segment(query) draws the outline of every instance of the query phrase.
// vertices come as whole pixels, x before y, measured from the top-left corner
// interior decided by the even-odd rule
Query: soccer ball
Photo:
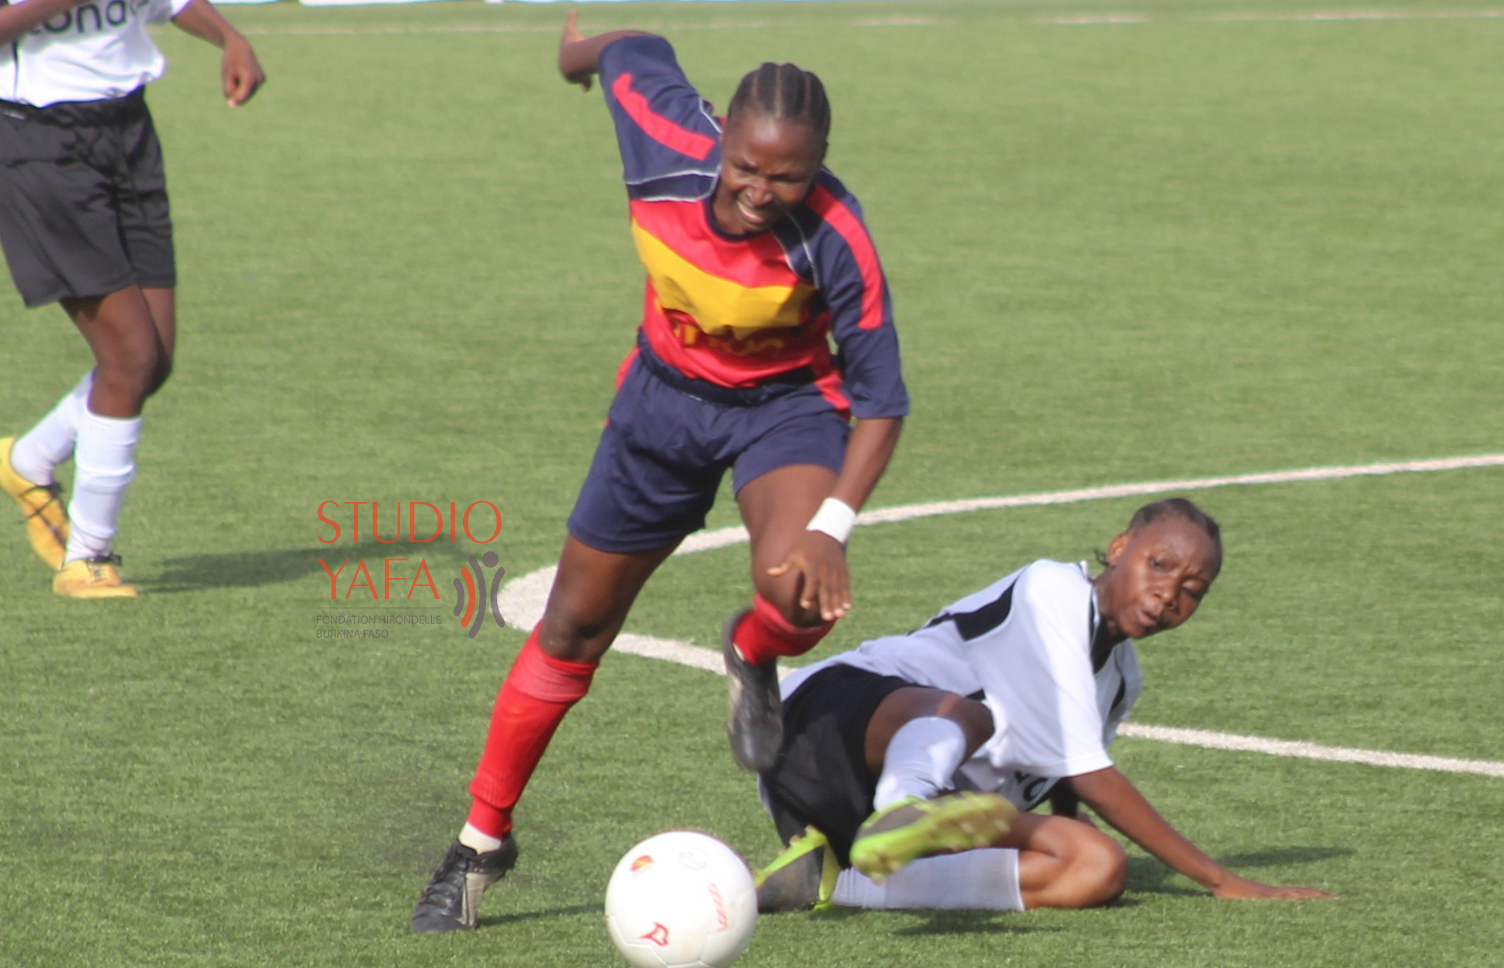
[[[637,844],[617,864],[607,888],[605,911],[610,937],[627,961],[638,968],[725,968],[734,962],[748,945],[757,920],[756,894],[751,873],[735,850],[712,836],[694,831],[676,830],[660,833]]]

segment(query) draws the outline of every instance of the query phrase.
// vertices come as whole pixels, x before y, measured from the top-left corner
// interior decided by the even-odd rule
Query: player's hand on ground
[[[560,42],[560,70],[568,83],[577,84],[582,87],[583,91],[587,92],[592,88],[593,72],[568,72],[566,68],[565,50],[569,45],[577,43],[585,39],[579,30],[577,24],[577,10],[570,10],[566,18]]]
[[[229,107],[234,108],[248,101],[265,81],[266,77],[249,42],[239,37],[228,38],[225,46],[221,65],[223,92]]]
[[[1300,887],[1285,887],[1269,885],[1231,874],[1226,880],[1212,891],[1213,896],[1224,899],[1254,899],[1307,900],[1330,899],[1334,896],[1316,889]]]
[[[823,621],[833,621],[846,615],[851,609],[849,577],[844,546],[832,536],[816,531],[804,531],[781,563],[768,569],[768,575],[775,578],[794,573],[799,579],[799,606],[806,610],[818,610]]]

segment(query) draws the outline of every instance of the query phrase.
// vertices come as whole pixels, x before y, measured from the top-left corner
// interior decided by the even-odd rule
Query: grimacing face
[[[1096,581],[1098,604],[1104,625],[1113,637],[1139,639],[1182,625],[1194,613],[1220,571],[1221,554],[1217,545],[1198,525],[1177,516],[1165,516],[1117,536],[1107,548],[1107,566]]]
[[[756,113],[741,114],[723,131],[720,179],[710,206],[717,227],[731,235],[747,235],[768,231],[809,194],[823,162],[826,144],[809,126],[799,122],[781,121]]]

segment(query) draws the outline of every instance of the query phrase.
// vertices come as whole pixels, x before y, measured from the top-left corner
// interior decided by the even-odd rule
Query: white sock
[[[966,755],[966,739],[961,726],[951,720],[938,717],[924,717],[909,721],[895,732],[886,750],[883,771],[876,785],[874,804],[877,810],[906,797],[934,798],[940,791],[952,788],[954,775]]]
[[[94,372],[91,368],[69,394],[65,395],[49,413],[30,430],[16,440],[12,447],[11,462],[16,472],[22,477],[36,484],[47,485],[53,483],[55,468],[73,454],[79,426],[86,409],[88,397],[93,385]]]
[[[75,453],[75,480],[69,510],[71,529],[64,563],[83,558],[110,555],[119,514],[135,468],[133,457],[142,422],[142,417],[116,418],[99,416],[85,408],[79,427]]]
[[[878,884],[855,869],[844,869],[839,876],[832,900],[835,905],[876,909],[953,909],[1015,911],[1024,910],[1018,872],[1018,851],[1011,849],[989,848],[923,858],[913,861]]]
[[[502,840],[486,834],[467,822],[459,835],[458,839],[461,844],[474,850],[479,854],[484,854],[498,849],[504,844]]]

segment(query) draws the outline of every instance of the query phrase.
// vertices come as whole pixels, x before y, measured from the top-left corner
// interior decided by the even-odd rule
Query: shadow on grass
[[[199,555],[167,559],[159,574],[136,581],[143,591],[156,595],[186,593],[217,589],[267,586],[318,577],[319,583],[309,582],[310,592],[327,593],[329,578],[321,559],[337,573],[347,559],[350,567],[338,575],[337,591],[342,598],[351,581],[356,562],[364,558],[378,589],[382,583],[381,562],[384,558],[408,558],[402,587],[408,588],[420,558],[427,560],[429,572],[443,595],[451,579],[468,560],[468,551],[443,543],[417,543],[404,539],[389,544],[364,541],[358,545],[322,546],[271,551],[252,551]],[[355,594],[368,594],[362,585]]]
[[[1220,864],[1237,873],[1245,873],[1253,869],[1315,863],[1353,855],[1355,851],[1349,848],[1321,847],[1286,847],[1217,858]],[[1204,896],[1207,892],[1200,888],[1168,883],[1175,873],[1156,859],[1131,856],[1128,860],[1129,872],[1128,891],[1179,896]]]
[[[978,911],[929,911],[916,913],[925,917],[924,922],[893,932],[898,937],[919,937],[939,935],[1013,935],[1058,933],[1063,929],[1029,924],[1019,919],[1016,914]]]
[[[519,912],[489,917],[478,917],[478,924],[480,928],[496,927],[521,922],[531,921],[548,918],[556,918],[587,914],[603,915],[604,909],[603,904],[587,904],[536,911]]]

